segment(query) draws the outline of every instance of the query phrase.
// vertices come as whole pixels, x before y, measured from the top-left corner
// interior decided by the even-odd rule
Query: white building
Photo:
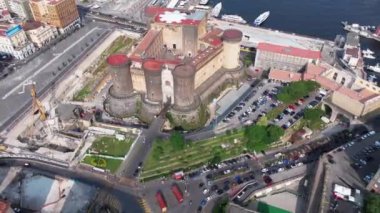
[[[35,21],[28,21],[30,22],[25,22],[22,27],[30,41],[37,47],[40,48],[47,44],[51,41],[58,36],[58,32],[56,28],[52,26]]]
[[[35,48],[33,44],[29,41],[26,35],[26,34],[20,25],[15,24],[3,23],[0,23],[0,52],[6,53],[11,55],[16,58],[21,60],[27,57],[32,54],[35,50]]]
[[[4,9],[2,10],[6,9],[4,10],[9,10],[9,5],[8,0],[0,0],[0,9]]]
[[[29,0],[9,0],[9,10],[15,14],[20,18],[27,20],[29,20],[33,18],[29,3]]]

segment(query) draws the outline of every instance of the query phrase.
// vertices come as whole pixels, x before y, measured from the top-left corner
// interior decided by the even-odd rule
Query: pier
[[[231,28],[236,28],[243,32],[243,40],[242,45],[248,47],[252,47],[256,48],[259,42],[265,42],[285,46],[289,46],[303,49],[312,50],[322,50],[325,43],[333,45],[333,42],[327,40],[305,36],[298,35],[293,33],[289,33],[283,32],[276,30],[268,29],[246,25],[228,22],[216,19],[209,20],[209,24],[215,27],[223,30]]]

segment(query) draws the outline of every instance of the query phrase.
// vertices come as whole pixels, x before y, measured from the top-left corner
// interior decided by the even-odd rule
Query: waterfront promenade
[[[256,27],[228,22],[216,19],[210,19],[209,24],[214,27],[219,28],[223,30],[231,28],[240,29],[243,33],[243,40],[242,45],[249,47],[257,47],[258,43],[262,42],[266,42],[280,45],[285,46],[290,46],[303,49],[314,50],[321,50],[325,43],[332,44],[332,41],[330,41],[318,38],[314,38],[306,36],[303,36],[292,33],[281,32],[281,31]]]

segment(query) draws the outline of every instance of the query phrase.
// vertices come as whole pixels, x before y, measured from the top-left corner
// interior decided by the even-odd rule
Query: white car
[[[211,196],[209,196],[205,199],[208,201],[212,200],[211,199]]]
[[[297,166],[302,166],[303,164],[304,163],[300,162],[295,165]]]
[[[209,191],[206,187],[203,191],[203,194],[207,194]]]
[[[280,168],[279,167],[278,172],[281,172],[285,170],[284,168]]]
[[[243,191],[241,192],[237,195],[237,198],[239,199],[243,196],[245,192]]]
[[[367,134],[372,135],[373,135],[377,132],[374,131],[371,131]]]
[[[263,173],[268,172],[268,169],[266,168],[264,168],[260,171]]]

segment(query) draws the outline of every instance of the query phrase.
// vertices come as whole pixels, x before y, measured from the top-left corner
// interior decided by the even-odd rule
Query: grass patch
[[[289,211],[273,206],[270,205],[262,202],[259,202],[257,208],[258,212],[263,213],[290,213]]]
[[[87,97],[92,93],[92,90],[90,84],[88,84],[86,85],[74,95],[73,100],[76,101],[84,101],[86,98]]]
[[[130,138],[126,138],[125,140],[120,141],[115,138],[116,137],[104,136],[106,137],[102,137],[95,140],[89,150],[90,152],[102,155],[105,155],[117,157],[124,157],[128,152],[133,142],[134,141]]]
[[[145,180],[157,177],[165,176],[179,170],[187,171],[208,163],[215,155],[216,152],[222,161],[223,160],[234,157],[246,152],[246,140],[244,136],[244,131],[241,130],[234,133],[230,133],[225,135],[212,138],[205,140],[187,143],[184,149],[176,151],[172,147],[169,140],[156,141],[153,146],[145,162],[141,176],[141,178]],[[268,145],[263,143],[256,143],[254,150],[257,151],[268,149]],[[221,147],[222,143],[223,144],[228,147],[225,148]],[[154,154],[158,149],[159,155]]]
[[[122,160],[116,159],[112,159],[103,157],[95,156],[87,156],[82,160],[82,164],[83,163],[99,168],[106,170],[108,170],[112,173],[115,173],[121,164],[122,162]]]

